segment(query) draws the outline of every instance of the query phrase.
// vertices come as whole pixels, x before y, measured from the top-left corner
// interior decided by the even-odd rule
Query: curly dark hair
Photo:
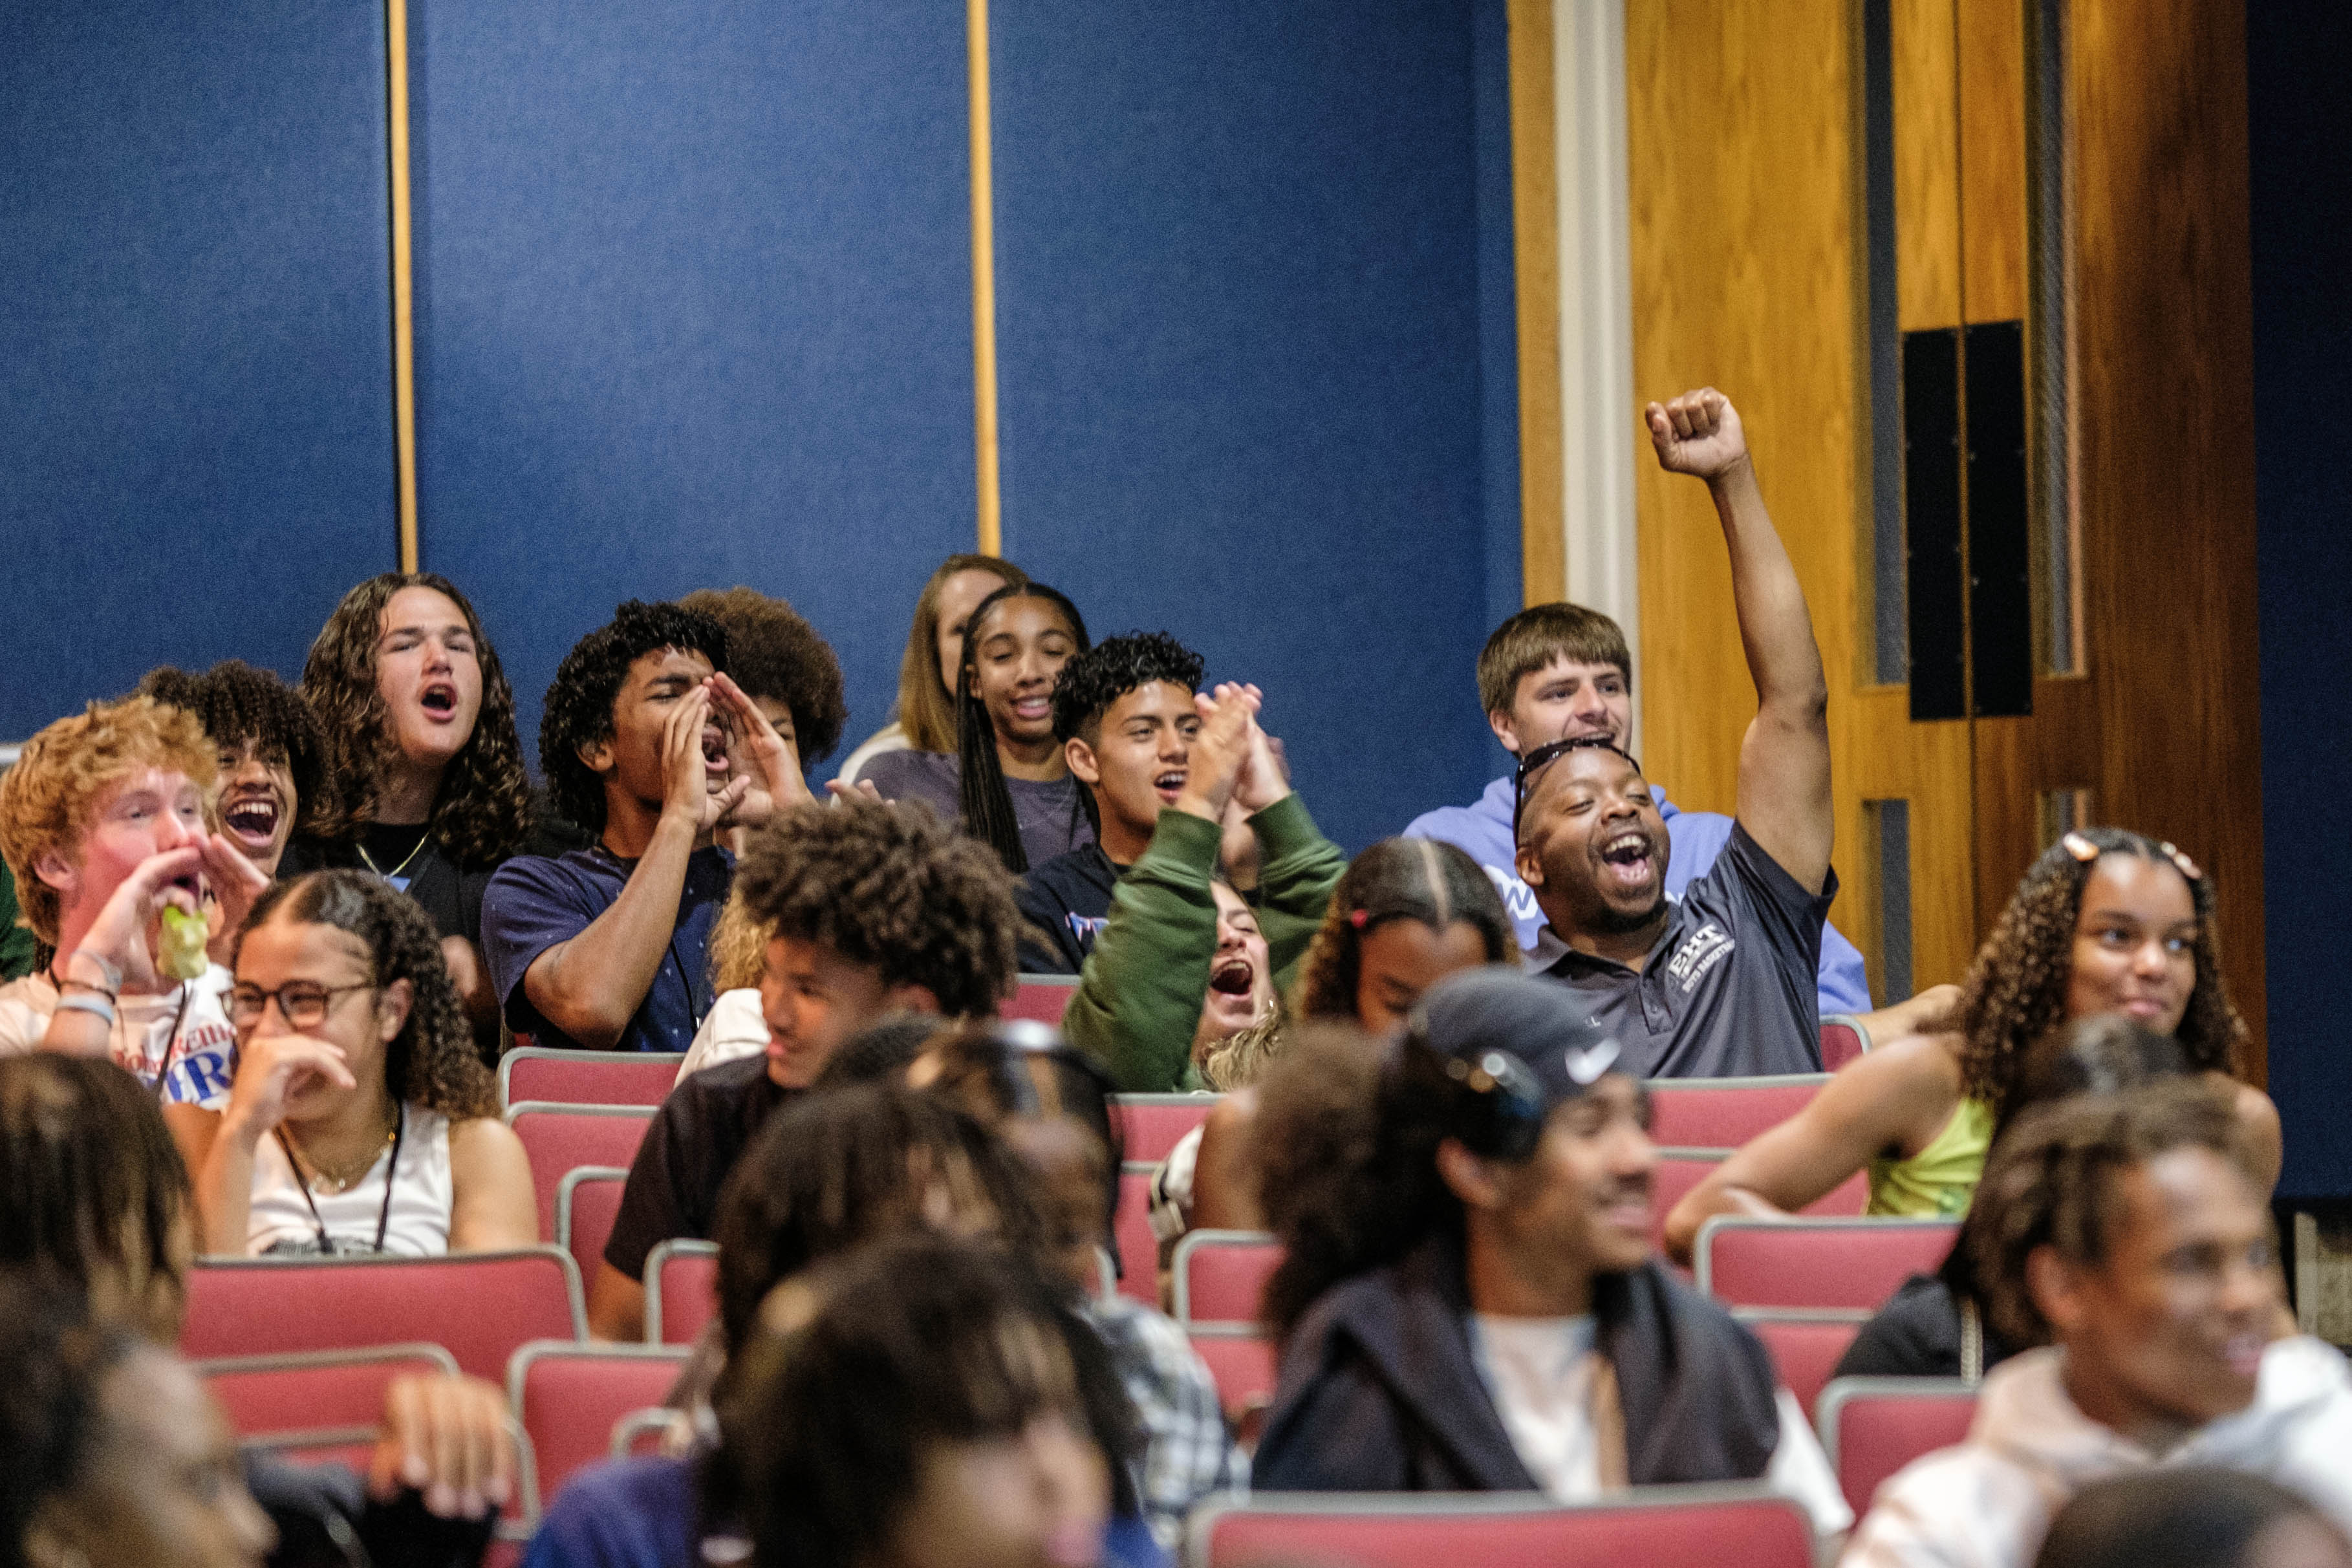
[[[1284,1256],[1265,1290],[1261,1311],[1278,1344],[1324,1291],[1342,1280],[1401,1259],[1434,1230],[1460,1235],[1465,1224],[1463,1207],[1436,1171],[1436,1146],[1450,1133],[1449,1101],[1391,1067],[1396,1048],[1348,1024],[1325,1021],[1300,1025],[1258,1090],[1261,1103],[1252,1144],[1257,1152],[1259,1198],[1270,1231],[1283,1242]]]
[[[371,954],[371,982],[380,988],[407,978],[414,991],[407,1019],[385,1052],[385,1083],[397,1099],[438,1112],[453,1121],[497,1114],[496,1082],[477,1053],[470,1024],[441,956],[440,940],[429,918],[412,899],[379,877],[352,869],[313,872],[274,884],[257,900],[239,935],[239,939],[274,917],[335,927],[358,938]]]
[[[726,591],[700,590],[677,601],[679,608],[707,616],[725,628],[730,644],[730,673],[749,696],[780,702],[791,712],[797,752],[803,767],[829,756],[836,747],[848,716],[839,661],[827,643],[788,602],[740,585]]]
[[[2172,866],[2184,876],[2198,924],[2193,948],[2196,978],[2185,1013],[2175,1033],[2194,1070],[2235,1073],[2248,1030],[2230,999],[2220,957],[2217,911],[2210,882],[2168,846],[2127,830],[2093,827],[2066,836],[2095,846],[2097,857],[2084,862],[2061,839],[2031,866],[1970,967],[1953,1026],[1962,1036],[1959,1056],[1966,1094],[1992,1107],[1997,1121],[2005,1120],[2017,1088],[2018,1068],[2032,1044],[2063,1019],[2072,971],[2072,952],[2084,889],[2095,864],[2110,855],[2130,855]]]
[[[1034,1201],[1033,1179],[1019,1157],[979,1120],[942,1097],[877,1082],[803,1097],[774,1113],[747,1146],[722,1188],[712,1234],[720,1248],[717,1292],[725,1343],[731,1350],[749,1343],[762,1300],[775,1285],[826,1258],[874,1240],[950,1222],[934,1211],[945,1199],[960,1224],[984,1223],[995,1243],[1042,1261],[1047,1260],[1046,1228]]]
[[[1205,670],[1202,657],[1163,632],[1129,632],[1106,640],[1073,656],[1061,671],[1052,696],[1054,734],[1063,742],[1079,737],[1093,744],[1104,715],[1121,695],[1148,685],[1163,682],[1196,693]]]
[[[797,1568],[848,1568],[883,1557],[923,1486],[926,1462],[940,1445],[1014,1437],[1040,1416],[1059,1415],[1093,1442],[1109,1472],[1112,1512],[1131,1517],[1139,1506],[1135,1479],[1143,1444],[1120,1375],[1104,1342],[1036,1264],[982,1245],[940,1237],[905,1237],[828,1262],[808,1280],[806,1317],[784,1333],[764,1333],[730,1364],[730,1389],[716,1402],[721,1443],[705,1475],[705,1515],[742,1517],[757,1563],[792,1563]]]
[[[541,768],[558,810],[593,837],[602,832],[607,816],[603,779],[581,759],[580,752],[614,737],[615,701],[632,664],[646,654],[669,649],[701,653],[717,672],[729,670],[730,641],[726,628],[710,617],[671,603],[648,604],[634,599],[619,605],[611,622],[582,638],[565,655],[546,695],[539,737]]]
[[[104,1287],[120,1287],[118,1308],[142,1318],[141,1327],[167,1338],[176,1333],[184,1298],[180,1238],[194,1211],[190,1179],[152,1092],[110,1061],[37,1051],[0,1061],[0,1273],[45,1269],[86,1293],[110,1294]]]
[[[1326,915],[1308,949],[1296,988],[1294,1009],[1300,1018],[1356,1019],[1362,941],[1373,930],[1392,919],[1412,918],[1441,932],[1454,921],[1466,921],[1479,931],[1487,963],[1499,963],[1518,954],[1516,932],[1494,884],[1475,861],[1456,846],[1425,839],[1391,838],[1378,841],[1358,855],[1335,886]]]
[[[1014,986],[1017,914],[1012,877],[986,846],[959,835],[919,801],[890,804],[851,799],[831,808],[809,802],[782,811],[751,835],[733,883],[748,917],[764,930],[826,946],[852,963],[876,966],[887,985],[914,984],[928,988],[950,1017],[992,1017]]]
[[[238,751],[249,744],[263,763],[286,767],[296,795],[293,833],[314,833],[319,823],[333,815],[333,801],[327,792],[326,743],[310,701],[275,674],[232,658],[218,663],[201,674],[168,665],[151,670],[139,683],[138,692],[194,715],[215,743],[226,751]]]
[[[310,650],[299,686],[322,728],[328,773],[337,785],[331,811],[315,827],[316,836],[337,842],[354,842],[377,809],[378,781],[399,755],[378,688],[376,655],[383,608],[401,589],[421,586],[441,593],[459,608],[468,626],[481,674],[482,702],[471,737],[446,765],[428,821],[429,833],[446,853],[462,866],[488,866],[523,851],[532,826],[531,795],[516,725],[512,692],[492,643],[467,596],[446,578],[433,572],[394,573],[374,576],[350,591],[328,620]]]
[[[2034,1302],[2027,1281],[2028,1259],[2048,1245],[2071,1262],[2094,1269],[2105,1261],[2111,1240],[2116,1183],[2124,1173],[2177,1147],[2206,1147],[2244,1171],[2252,1191],[2263,1189],[2231,1099],[2202,1080],[2174,1078],[2111,1094],[2081,1095],[2033,1106],[2021,1113],[1991,1150],[1964,1232],[1988,1317],[1995,1330],[2012,1346],[2048,1343],[2052,1329]]]
[[[1004,779],[992,718],[977,691],[975,655],[984,621],[1001,607],[1022,599],[1042,599],[1059,609],[1077,646],[1076,657],[1085,654],[1090,644],[1083,617],[1066,595],[1040,582],[1026,581],[996,590],[975,607],[968,622],[956,696],[961,821],[966,831],[993,848],[1007,868],[1017,876],[1029,871],[1016,812]],[[1094,809],[1089,790],[1074,791],[1091,821]]]

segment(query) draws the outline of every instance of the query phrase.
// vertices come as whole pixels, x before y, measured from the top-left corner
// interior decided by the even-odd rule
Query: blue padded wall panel
[[[1472,0],[1309,1],[1274,7],[1231,0],[1159,7],[1103,6],[1078,0],[996,0],[990,16],[1005,549],[1024,567],[1071,593],[1097,632],[1165,628],[1204,653],[1212,677],[1256,679],[1301,787],[1328,832],[1352,849],[1396,830],[1421,809],[1473,799],[1497,759],[1475,699],[1471,668],[1496,598],[1517,599],[1516,450],[1488,472],[1486,398],[1515,399],[1515,381],[1481,359],[1509,349],[1507,170],[1495,182],[1503,58],[1499,26],[1481,47]]]
[[[17,739],[91,697],[120,694],[156,663],[202,665],[234,654],[296,675],[312,635],[349,583],[393,564],[394,548],[383,19],[380,5],[160,4],[151,0],[0,3],[0,538],[6,540],[11,610],[0,622],[0,738]]]
[[[514,683],[531,755],[542,694],[563,652],[625,597],[658,598],[740,581],[790,599],[832,642],[848,674],[852,744],[883,722],[915,593],[942,555],[972,548],[974,505],[965,14],[955,1],[797,0],[787,5],[740,0],[515,0],[491,6],[411,0],[423,556],[474,595]]]
[[[2277,1192],[2284,1197],[2352,1199],[2352,1071],[2347,1071],[2341,992],[2345,891],[2352,883],[2352,837],[2342,825],[2352,767],[2352,626],[2344,614],[2345,584],[2352,581],[2352,536],[2332,442],[2312,439],[2314,411],[2343,407],[2352,396],[2352,321],[2342,282],[2352,265],[2352,149],[2342,134],[2343,82],[2352,67],[2352,13],[2325,0],[2277,0],[2247,8],[2261,689],[2269,1092],[2282,1115],[2285,1159]]]

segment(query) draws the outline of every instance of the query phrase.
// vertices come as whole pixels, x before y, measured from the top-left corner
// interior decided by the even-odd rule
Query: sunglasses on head
[[[1607,737],[1599,736],[1581,736],[1558,740],[1537,747],[1519,759],[1514,772],[1514,806],[1512,821],[1513,843],[1517,841],[1520,824],[1530,785],[1536,775],[1562,755],[1578,749],[1603,749],[1622,757],[1638,773],[1641,766],[1631,755]]]

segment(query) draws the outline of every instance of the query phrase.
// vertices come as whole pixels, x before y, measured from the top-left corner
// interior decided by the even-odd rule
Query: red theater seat
[[[228,1260],[201,1261],[191,1268],[181,1351],[193,1360],[421,1343],[439,1344],[470,1375],[497,1381],[515,1348],[533,1339],[585,1337],[581,1279],[571,1257],[551,1246],[425,1259]]]
[[[1858,1020],[1849,1015],[1831,1015],[1821,1019],[1819,1047],[1824,1072],[1832,1073],[1868,1051],[1870,1044],[1866,1031]]]
[[[510,1105],[504,1117],[522,1142],[530,1161],[543,1239],[556,1239],[555,1207],[561,1185],[567,1172],[584,1166],[628,1169],[654,1112],[652,1106],[588,1105],[525,1102]]]
[[[1812,1568],[1811,1525],[1796,1504],[1754,1485],[1648,1488],[1591,1505],[1563,1506],[1528,1494],[1255,1494],[1244,1503],[1196,1510],[1189,1529],[1187,1562],[1193,1568],[1237,1568],[1264,1562],[1343,1562],[1360,1568],[1420,1568],[1432,1563],[1475,1563],[1481,1568],[1553,1568],[1567,1563],[1639,1564],[1645,1568]]]
[[[403,1375],[456,1375],[459,1369],[452,1354],[437,1343],[420,1343],[349,1349],[209,1359],[193,1364],[242,1437],[328,1427],[373,1427],[383,1416],[386,1386]]]
[[[588,1051],[522,1046],[509,1051],[499,1062],[500,1104],[509,1107],[534,1101],[571,1104],[658,1106],[666,1098],[684,1059],[682,1054],[612,1051]]]
[[[1003,1019],[1031,1019],[1058,1029],[1078,982],[1078,977],[1024,976],[1020,977],[1013,994],[1003,1005],[999,1012]]]
[[[1119,1293],[1157,1307],[1159,1303],[1158,1267],[1159,1243],[1150,1228],[1149,1218],[1149,1185],[1155,1167],[1150,1162],[1129,1161],[1121,1169],[1118,1201],[1114,1221],[1114,1239],[1120,1272]]]
[[[1957,1380],[1851,1377],[1834,1380],[1822,1391],[1815,1421],[1825,1452],[1838,1476],[1843,1493],[1858,1517],[1865,1512],[1881,1484],[1916,1458],[1964,1439],[1974,1415],[1979,1388]]]
[[[553,1242],[570,1254],[582,1271],[583,1280],[593,1277],[602,1261],[604,1249],[617,1216],[628,1173],[624,1167],[593,1166],[577,1167],[564,1174],[558,1187]]]
[[[1211,1093],[1171,1093],[1164,1094],[1124,1094],[1113,1096],[1119,1112],[1127,1161],[1153,1164],[1164,1160],[1185,1136],[1202,1124],[1220,1098]]]
[[[1213,1376],[1226,1418],[1237,1429],[1266,1406],[1275,1389],[1277,1374],[1276,1346],[1262,1331],[1240,1324],[1186,1324],[1188,1338]]]
[[[1958,1226],[1942,1220],[1847,1218],[1767,1219],[1717,1216],[1701,1227],[1695,1252],[1695,1279],[1700,1290],[1733,1306],[1875,1309],[1911,1274],[1934,1271],[1948,1252]]]
[[[1282,1249],[1271,1236],[1251,1231],[1200,1230],[1189,1232],[1178,1242],[1171,1262],[1173,1314],[1181,1323],[1255,1323],[1260,1318],[1259,1306],[1265,1281],[1282,1259]]]
[[[611,1450],[616,1424],[633,1412],[659,1405],[672,1387],[689,1353],[682,1346],[580,1344],[566,1341],[543,1341],[523,1345],[511,1357],[506,1376],[509,1403],[534,1446],[540,1505],[555,1498],[567,1479],[582,1467],[604,1459]]]
[[[1706,1080],[1654,1080],[1648,1083],[1654,1111],[1653,1137],[1659,1145],[1688,1148],[1734,1149],[1800,1113],[1827,1081],[1827,1073]]]
[[[657,1244],[649,1254],[645,1266],[646,1306],[646,1342],[650,1344],[689,1345],[716,1312],[717,1248],[709,1241],[677,1239]]]
[[[1735,1313],[1761,1341],[1771,1356],[1782,1385],[1791,1393],[1811,1419],[1820,1394],[1864,1322],[1864,1313],[1837,1310],[1812,1312],[1792,1309],[1776,1312],[1739,1309]]]

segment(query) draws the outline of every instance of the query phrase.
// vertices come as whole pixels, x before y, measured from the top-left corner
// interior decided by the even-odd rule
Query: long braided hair
[[[1081,654],[1091,646],[1082,615],[1065,593],[1041,583],[1026,581],[998,589],[975,608],[967,624],[956,696],[961,821],[967,833],[990,844],[1014,875],[1025,873],[1030,867],[1021,841],[1017,814],[1004,779],[992,720],[976,688],[976,652],[984,621],[1005,605],[1021,599],[1044,599],[1058,610]],[[1076,795],[1084,800],[1086,791],[1076,789]]]

